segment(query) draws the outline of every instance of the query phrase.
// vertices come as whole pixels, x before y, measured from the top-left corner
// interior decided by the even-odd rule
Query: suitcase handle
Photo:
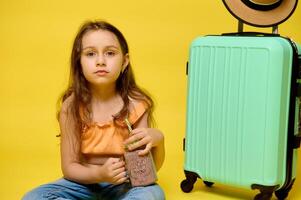
[[[243,23],[244,25],[243,21],[239,20],[238,21],[238,32],[230,33],[224,33],[221,35],[228,36],[281,36],[278,33],[278,27],[277,25],[272,27],[272,33],[253,32],[244,32],[243,29]]]
[[[243,21],[239,20],[238,21],[238,32],[243,32]],[[277,26],[272,26],[272,34],[278,34],[278,26],[276,25]]]

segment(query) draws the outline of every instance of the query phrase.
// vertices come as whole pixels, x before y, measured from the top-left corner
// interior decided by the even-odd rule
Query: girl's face
[[[111,32],[104,30],[92,30],[94,31],[89,31],[83,36],[82,41],[82,50],[80,60],[84,76],[89,83],[94,86],[103,86],[115,84],[120,74],[127,66],[129,61],[128,54],[123,55],[119,42],[116,36]]]

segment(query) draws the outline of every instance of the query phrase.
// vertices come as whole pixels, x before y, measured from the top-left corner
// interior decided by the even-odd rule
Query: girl
[[[62,105],[58,115],[61,132],[61,165],[64,178],[52,183],[40,186],[25,195],[22,200],[61,199],[106,199],[111,200],[118,199],[165,200],[164,194],[159,185],[155,184],[148,186],[131,188],[129,184],[125,169],[125,164],[122,158],[125,146],[130,150],[134,150],[140,147],[145,146],[138,154],[145,155],[151,151],[157,171],[162,166],[164,159],[164,136],[158,129],[148,128],[152,121],[153,100],[136,85],[129,59],[129,51],[127,43],[121,32],[115,26],[103,21],[88,21],[81,27],[74,41],[71,57],[71,70],[69,87],[64,93],[62,99]],[[134,129],[130,136],[126,125],[124,122],[125,118],[129,120]]]

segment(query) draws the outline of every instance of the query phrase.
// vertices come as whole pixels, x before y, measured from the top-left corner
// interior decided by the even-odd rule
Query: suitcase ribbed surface
[[[292,58],[292,50],[287,41],[281,38],[273,37],[233,37],[207,36],[194,41],[191,47],[189,64],[186,139],[185,154],[185,169],[197,173],[203,180],[250,188],[251,184],[274,185],[282,185],[285,180],[287,130]]]

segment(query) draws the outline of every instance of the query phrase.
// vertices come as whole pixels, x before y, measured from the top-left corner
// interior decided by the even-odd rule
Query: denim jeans
[[[108,183],[90,184],[87,185],[74,182],[62,178],[54,182],[40,186],[27,193],[21,200],[73,200],[81,199],[102,200],[164,200],[165,198],[164,193],[160,186],[156,184],[148,186],[142,187],[131,187],[129,183],[125,183],[118,185],[113,185]]]

